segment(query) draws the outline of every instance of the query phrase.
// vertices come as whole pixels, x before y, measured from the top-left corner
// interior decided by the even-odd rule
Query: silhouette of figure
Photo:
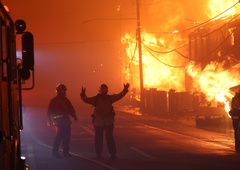
[[[128,84],[124,84],[124,86],[123,90],[119,93],[118,94],[108,95],[108,87],[106,84],[102,84],[99,88],[99,93],[95,96],[91,97],[87,97],[86,94],[86,88],[82,86],[82,90],[80,95],[82,100],[86,103],[90,104],[94,106],[94,112],[92,116],[93,120],[93,123],[95,131],[95,150],[97,157],[97,158],[101,158],[101,155],[103,147],[103,135],[104,131],[105,131],[108,150],[111,156],[111,159],[114,160],[116,159],[116,145],[115,140],[113,135],[114,123],[114,118],[115,114],[114,109],[112,105],[115,102],[123,98],[126,94],[128,92],[129,84],[127,83]]]
[[[69,148],[71,132],[71,121],[69,115],[74,118],[74,119],[77,123],[77,118],[74,107],[72,105],[70,101],[66,96],[66,90],[67,90],[66,86],[62,84],[58,84],[56,89],[57,95],[51,99],[48,108],[47,115],[48,121],[47,119],[47,124],[49,127],[54,124],[55,128],[56,134],[53,145],[52,155],[57,158],[61,158],[61,157],[58,151],[59,151],[59,146],[62,141],[63,149],[63,156],[66,157],[71,157],[71,155],[69,152]]]

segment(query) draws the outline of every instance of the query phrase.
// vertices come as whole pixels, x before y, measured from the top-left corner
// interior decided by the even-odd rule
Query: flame
[[[197,66],[192,63],[189,64],[187,68],[187,72],[192,78],[194,82],[195,89],[202,92],[206,95],[206,99],[208,102],[212,102],[219,103],[217,102],[224,103],[225,112],[229,112],[230,108],[229,102],[233,96],[232,92],[228,90],[230,86],[231,87],[235,86],[240,83],[239,82],[239,78],[240,74],[236,71],[240,69],[240,64],[237,65],[227,70],[223,70],[223,68],[215,69],[219,67],[219,63],[215,62],[211,62],[211,63],[207,65],[203,71],[201,71],[201,68]]]
[[[175,51],[171,50],[174,49],[174,45],[169,42],[174,42],[178,41],[183,42],[188,40],[181,39],[180,35],[172,35],[173,41],[156,37],[152,34],[144,33],[142,35],[142,42],[143,46],[142,50],[143,76],[143,84],[146,89],[155,88],[159,90],[179,89],[181,91],[185,91],[184,85],[185,73],[185,67],[186,63],[185,58],[181,58]],[[126,64],[125,76],[126,80],[131,82],[134,86],[139,88],[139,62],[137,46],[136,45],[137,43],[134,37],[129,34],[125,34],[122,38],[122,43],[126,45],[126,52],[128,59]],[[172,49],[165,48],[171,46],[173,47]]]
[[[208,14],[209,18],[213,18],[216,17],[216,19],[226,16],[228,16],[235,15],[240,9],[239,0],[231,0],[233,1],[225,0],[210,0],[208,4],[208,9],[207,16]]]
[[[239,71],[240,65],[238,65],[233,68],[228,70],[221,68],[217,62],[208,63],[204,70],[194,63],[184,57],[187,56],[189,51],[188,46],[180,49],[178,48],[184,44],[188,44],[188,36],[181,34],[181,32],[175,29],[168,34],[160,36],[144,32],[142,32],[142,42],[143,46],[142,50],[143,76],[143,84],[145,89],[155,88],[159,90],[167,91],[174,88],[177,91],[186,91],[185,84],[186,74],[192,78],[193,82],[193,92],[199,91],[205,95],[208,102],[216,103],[217,104],[222,103],[227,113],[230,109],[230,101],[233,96],[232,92],[228,90],[229,88],[239,84]],[[127,57],[124,62],[124,70],[125,80],[130,82],[139,94],[140,85],[139,80],[139,66],[138,49],[135,35],[127,33],[122,37],[121,42],[125,45],[126,55]],[[209,0],[207,7],[207,14],[210,19],[216,19],[224,16],[235,15],[239,10],[238,0],[228,1],[230,0]],[[174,22],[179,23],[177,20],[171,21],[171,25],[168,29],[174,28]],[[178,18],[180,21],[180,16]]]

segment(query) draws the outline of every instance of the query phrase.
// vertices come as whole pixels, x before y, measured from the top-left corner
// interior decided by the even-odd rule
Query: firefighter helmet
[[[108,86],[106,84],[102,84],[101,86],[100,84],[99,91],[101,93],[106,94],[108,91]]]
[[[56,88],[56,92],[62,92],[67,90],[66,86],[63,84],[58,84]]]

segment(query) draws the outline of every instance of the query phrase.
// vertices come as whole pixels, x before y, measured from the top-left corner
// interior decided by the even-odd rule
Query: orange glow
[[[4,5],[4,7],[7,13],[8,12],[9,14],[10,10],[7,5]]]
[[[238,71],[240,68],[240,64],[239,64],[228,70],[218,69],[219,70],[215,70],[219,63],[213,62],[212,62],[201,72],[199,67],[190,64],[187,69],[187,72],[192,76],[196,90],[199,91],[203,92],[206,96],[206,100],[216,106],[219,102],[224,104],[225,111],[228,112],[230,109],[230,102],[233,96],[233,92],[229,91],[229,87],[231,87],[235,86],[240,83],[239,81],[239,77],[240,75]]]
[[[220,63],[214,62],[209,63],[204,69],[187,59],[189,55],[189,50],[187,45],[189,40],[187,34],[183,34],[176,29],[170,30],[175,27],[172,20],[167,34],[153,34],[142,32],[142,43],[143,83],[145,89],[155,88],[159,90],[169,91],[170,89],[174,89],[179,92],[186,91],[185,83],[186,75],[191,77],[193,82],[193,87],[190,92],[201,92],[206,96],[206,100],[214,105],[223,104],[227,113],[230,109],[230,102],[233,95],[229,88],[237,85],[240,83],[239,78],[239,74],[240,64],[236,65],[230,69],[227,70],[222,67]],[[134,33],[133,35],[126,33],[120,42],[125,45],[126,51],[126,59],[124,62],[124,73],[126,81],[130,82],[139,94],[139,63],[137,42]],[[209,19],[217,19],[221,17],[234,15],[240,11],[239,7],[238,0],[228,1],[230,0],[210,0],[206,7],[206,11]],[[174,20],[176,26],[180,21]],[[226,10],[226,12],[222,12]]]
[[[226,0],[210,0],[208,4],[208,9],[209,7],[208,14],[209,18],[211,18],[215,17],[218,18],[217,19],[225,16],[234,15],[240,10],[239,0],[230,0],[232,1]],[[239,3],[236,5],[234,4]],[[230,8],[229,9],[229,10],[226,9]],[[216,17],[217,15],[218,17]],[[222,15],[219,15],[220,14]]]
[[[152,34],[144,33],[142,35],[142,51],[143,73],[143,77],[144,85],[145,89],[156,88],[159,90],[164,90],[168,91],[170,89],[177,89],[180,91],[185,91],[185,87],[183,86],[185,77],[185,66],[186,62],[184,58],[174,51],[175,46],[174,42],[184,42],[188,39],[183,40],[178,34],[173,34],[166,39],[156,37]],[[139,65],[138,50],[137,50],[135,37],[131,37],[131,35],[127,34],[122,38],[122,43],[126,45],[126,49],[127,59],[125,65],[125,76],[126,80],[132,83],[134,87],[139,88]],[[184,48],[185,52],[187,52]]]

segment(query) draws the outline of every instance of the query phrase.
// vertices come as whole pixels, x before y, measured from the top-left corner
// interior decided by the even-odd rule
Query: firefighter
[[[57,95],[51,99],[49,105],[48,104],[47,119],[47,124],[49,127],[54,124],[55,128],[56,134],[53,144],[53,146],[52,155],[57,158],[61,158],[61,156],[59,153],[59,146],[62,141],[63,151],[63,156],[66,157],[71,157],[71,154],[69,153],[69,149],[71,130],[71,126],[72,120],[71,122],[70,116],[74,118],[75,122],[77,122],[77,116],[74,108],[70,101],[66,96],[66,92],[67,88],[64,84],[58,84],[56,89]]]
[[[234,130],[235,146],[235,151],[238,153],[240,153],[240,135],[239,137],[240,133],[240,89],[238,90],[237,90],[235,95],[232,99],[231,107],[231,111],[229,113],[231,117],[232,121],[233,128]]]
[[[115,113],[112,104],[117,101],[123,98],[126,94],[128,92],[129,84],[127,83],[128,84],[124,84],[124,88],[123,89],[120,93],[111,95],[108,95],[108,87],[106,84],[102,84],[99,89],[99,93],[95,96],[91,97],[87,97],[86,94],[86,88],[82,86],[82,90],[80,95],[82,100],[86,103],[90,104],[94,106],[94,112],[92,116],[93,118],[93,123],[95,131],[95,151],[97,156],[100,160],[103,147],[103,135],[104,131],[105,131],[108,150],[111,156],[111,159],[114,160],[116,159],[116,145],[115,140],[113,135],[114,123],[114,119]]]

